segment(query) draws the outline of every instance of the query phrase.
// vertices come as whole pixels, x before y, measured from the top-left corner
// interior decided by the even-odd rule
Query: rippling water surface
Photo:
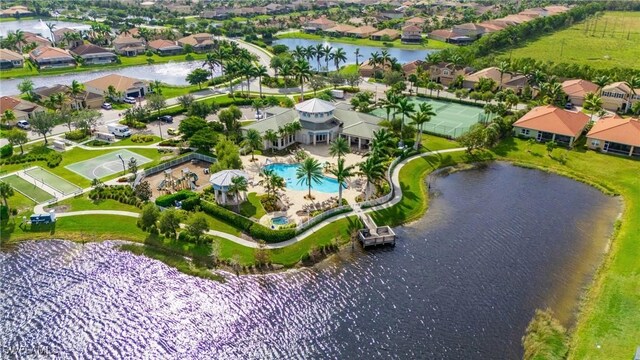
[[[429,212],[421,222],[397,229],[401,238],[396,247],[351,254],[350,250],[316,268],[262,276],[229,276],[224,284],[183,275],[159,262],[116,250],[117,241],[82,245],[63,241],[26,242],[13,251],[0,253],[0,343],[6,356],[11,349],[20,349],[22,355],[54,353],[64,357],[257,359],[262,358],[517,358],[521,357],[520,338],[535,308],[550,306],[560,313],[564,323],[570,323],[580,289],[587,283],[601,258],[619,206],[616,199],[608,198],[591,188],[558,176],[496,163],[487,170],[472,170],[430,180],[433,194]]]

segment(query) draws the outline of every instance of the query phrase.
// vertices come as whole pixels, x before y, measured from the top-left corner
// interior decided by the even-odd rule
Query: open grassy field
[[[506,50],[500,55],[504,58],[532,58],[536,60],[571,63],[582,65],[589,65],[595,68],[607,68],[616,67],[640,69],[638,61],[640,57],[640,12],[607,12],[602,15],[574,25],[569,28],[538,39],[529,41],[512,50]]]
[[[53,194],[50,194],[38,187],[20,177],[16,175],[11,175],[0,179],[0,181],[9,184],[13,188],[19,193],[26,195],[30,199],[39,203],[45,202],[54,198]]]
[[[381,41],[348,37],[326,37],[321,35],[304,33],[302,32],[287,32],[289,33],[284,33],[277,36],[279,38],[294,38],[301,39],[320,40],[327,39],[331,41],[351,44],[355,45],[379,47],[383,48],[388,47],[407,49],[442,49],[456,46],[440,41],[426,38],[424,43],[420,45],[403,44],[399,39],[390,42],[384,43]]]

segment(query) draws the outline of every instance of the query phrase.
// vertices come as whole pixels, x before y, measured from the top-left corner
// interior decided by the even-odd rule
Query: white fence
[[[299,233],[303,231],[332,216],[337,213],[343,213],[352,210],[351,206],[347,205],[343,205],[329,210],[322,213],[306,221],[301,223],[296,227],[296,231]]]
[[[387,202],[394,198],[394,185],[392,179],[392,175],[395,168],[400,161],[404,160],[404,158],[398,157],[392,161],[387,170],[386,178],[390,186],[390,192],[387,194],[379,198],[361,202],[357,204],[362,208],[367,208],[379,205]]]

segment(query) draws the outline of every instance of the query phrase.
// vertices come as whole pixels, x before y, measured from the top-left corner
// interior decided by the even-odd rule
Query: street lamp
[[[121,161],[123,166],[123,175],[127,174],[126,173],[126,169],[125,162],[121,155],[119,154],[117,154],[117,155]]]
[[[163,140],[163,137],[161,127],[161,122],[163,121],[159,120],[158,121],[159,132],[161,140]]]

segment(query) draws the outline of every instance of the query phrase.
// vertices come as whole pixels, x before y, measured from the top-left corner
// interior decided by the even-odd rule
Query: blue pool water
[[[278,175],[284,178],[287,188],[293,190],[307,191],[308,189],[305,181],[299,182],[295,175],[299,164],[293,164],[273,163],[275,164],[266,165],[265,168],[273,170]],[[321,181],[317,183],[312,182],[311,186],[312,190],[327,193],[337,193],[339,188],[337,180],[324,176],[323,176]]]
[[[273,225],[285,225],[289,222],[287,217],[285,216],[282,216],[278,217],[273,217],[271,221]]]

